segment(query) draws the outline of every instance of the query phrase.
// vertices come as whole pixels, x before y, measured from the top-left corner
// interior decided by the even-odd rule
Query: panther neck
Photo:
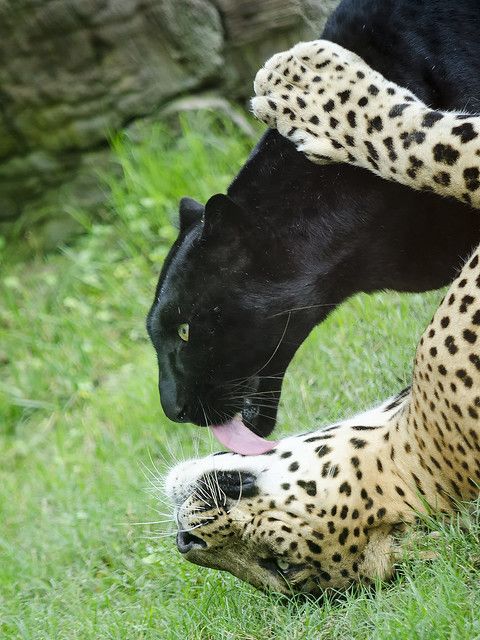
[[[382,289],[419,292],[439,287],[453,280],[459,264],[459,256],[467,255],[480,241],[480,220],[469,208],[428,193],[416,193],[407,187],[383,180],[364,170],[349,166],[336,164],[319,166],[310,162],[276,131],[269,130],[260,141],[228,190],[228,195],[245,210],[253,213],[258,221],[259,242],[268,249],[271,261],[287,272],[303,268],[303,276],[317,280],[318,300],[309,300],[306,304],[330,302],[323,297],[341,291],[340,300],[359,292],[370,292]]]

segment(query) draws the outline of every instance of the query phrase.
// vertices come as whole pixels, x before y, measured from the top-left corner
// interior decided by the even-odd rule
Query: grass
[[[112,216],[109,224],[95,224],[82,217],[87,233],[75,245],[55,254],[18,263],[4,246],[0,275],[0,556],[0,637],[30,639],[199,639],[265,640],[479,638],[478,541],[480,522],[474,514],[465,530],[458,524],[429,523],[437,537],[421,535],[399,577],[390,585],[380,585],[374,594],[359,588],[340,603],[289,601],[256,592],[233,577],[187,564],[175,551],[168,525],[135,525],[139,522],[166,519],[156,511],[165,509],[148,487],[176,458],[209,452],[215,448],[206,431],[172,424],[162,415],[157,398],[155,357],[145,335],[144,322],[161,262],[176,231],[172,225],[179,197],[188,194],[202,200],[226,187],[253,143],[227,122],[199,116],[184,120],[177,136],[160,127],[149,127],[138,140],[119,138],[113,142],[124,175],[123,179],[108,178],[112,193]],[[426,295],[380,294],[353,298],[311,334],[289,369],[280,414],[280,433],[294,433],[362,409],[408,384],[415,343],[441,296],[436,292]]]

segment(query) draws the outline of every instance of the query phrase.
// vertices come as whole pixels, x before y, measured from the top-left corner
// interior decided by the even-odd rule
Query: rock
[[[269,55],[302,39],[318,36],[329,12],[338,4],[335,0],[157,0],[0,0],[0,233],[9,233],[14,229],[29,230],[29,236],[34,237],[40,224],[56,232],[47,234],[49,244],[60,241],[64,230],[70,234],[71,220],[66,212],[76,207],[97,208],[106,194],[98,184],[97,163],[109,166],[108,138],[111,133],[145,116],[154,117],[172,100],[201,93],[208,87],[219,98],[244,100],[251,95],[254,72]]]
[[[227,99],[214,95],[201,95],[197,95],[179,98],[170,102],[158,115],[162,118],[178,114],[183,112],[204,110],[221,112],[229,118],[242,131],[247,135],[252,136],[256,133],[253,127],[242,112],[238,109],[234,108],[231,103]]]

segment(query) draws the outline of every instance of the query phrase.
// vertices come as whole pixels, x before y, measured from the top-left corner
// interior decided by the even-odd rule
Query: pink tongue
[[[238,415],[226,423],[221,425],[215,425],[210,427],[214,435],[219,441],[223,445],[234,452],[245,455],[256,455],[264,453],[274,448],[279,443],[276,441],[269,441],[260,437],[249,430],[244,424],[240,416]]]

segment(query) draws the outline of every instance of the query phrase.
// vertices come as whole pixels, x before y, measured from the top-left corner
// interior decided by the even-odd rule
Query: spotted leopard
[[[229,453],[191,460],[174,467],[166,480],[166,492],[173,502],[179,530],[176,545],[191,562],[228,571],[259,588],[289,593],[293,591],[316,593],[330,587],[341,589],[357,581],[366,582],[391,576],[399,556],[398,536],[423,512],[453,513],[460,502],[477,498],[480,479],[480,264],[477,250],[452,285],[417,347],[412,387],[369,412],[304,435],[285,438],[268,454],[248,457]]]
[[[451,286],[417,346],[411,387],[368,412],[303,435],[284,438],[269,454],[247,457],[227,452],[185,462],[173,468],[166,480],[166,491],[172,500],[178,527],[177,546],[189,561],[228,571],[259,588],[288,593],[299,591],[317,594],[328,588],[343,589],[355,582],[367,582],[390,577],[401,555],[400,538],[421,513],[452,514],[462,502],[478,498],[480,477],[480,254],[477,248]],[[407,91],[383,79],[353,55],[332,45],[328,65],[341,66],[330,79],[316,81],[302,62],[292,80],[301,88],[305,104],[297,131],[285,133],[315,161],[348,160],[389,177],[464,200],[467,192],[473,205],[479,205],[476,185],[465,182],[465,170],[478,167],[476,133],[479,129],[476,118],[460,114],[435,115]],[[306,124],[306,111],[312,119],[315,105],[309,102],[311,81],[328,91],[351,91],[345,99],[328,97],[336,103],[317,123]],[[262,112],[264,101],[254,102],[254,111],[280,128],[284,126],[278,110],[292,108],[270,72],[259,76],[274,84],[268,97],[277,105]],[[377,109],[365,117],[348,102],[360,95],[380,101]],[[316,43],[296,49],[317,64],[312,47],[322,56],[321,45]],[[379,126],[366,123],[378,115],[381,119],[383,135],[391,134],[392,144],[381,144]],[[452,151],[436,160],[435,145],[451,146]],[[345,135],[352,135],[354,143],[355,155],[345,147]],[[410,154],[420,162],[412,175]],[[463,129],[464,135],[451,131],[465,123],[472,126]],[[439,171],[448,171],[450,179],[437,179]],[[284,61],[290,70],[282,78],[290,74],[292,60],[285,54]],[[342,87],[342,77],[358,94]],[[423,143],[412,134],[424,130]],[[297,88],[289,90],[297,102]],[[371,149],[364,141],[373,140]]]

